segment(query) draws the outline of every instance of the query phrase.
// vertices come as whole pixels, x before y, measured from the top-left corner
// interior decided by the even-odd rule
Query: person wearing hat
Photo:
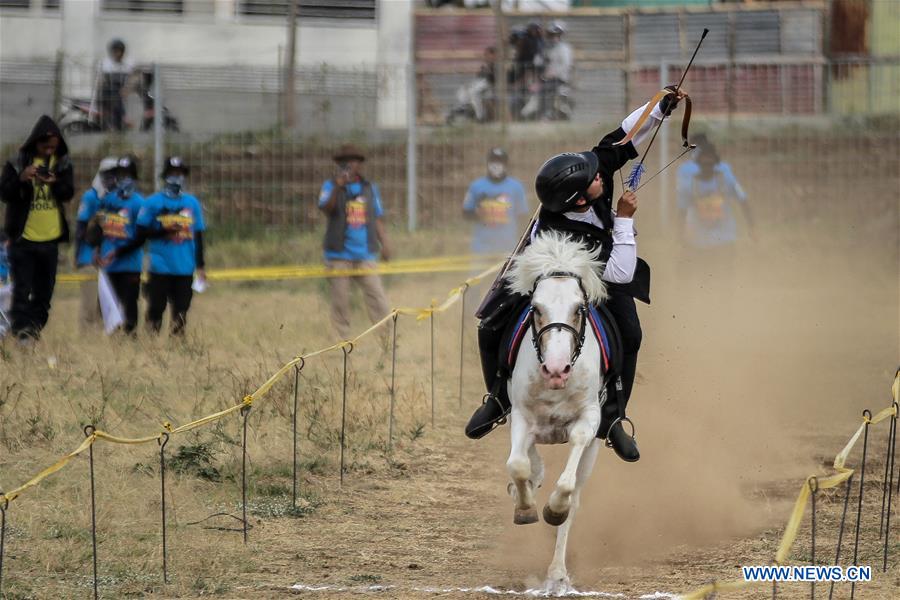
[[[473,181],[469,187],[463,203],[463,213],[466,218],[475,222],[471,246],[473,254],[503,254],[511,252],[517,243],[521,226],[520,221],[529,213],[524,189],[521,183],[507,174],[508,156],[502,148],[494,147],[487,154],[487,174]]]
[[[714,255],[723,262],[723,267],[727,267],[731,257],[729,250],[733,248],[737,238],[737,224],[732,206],[736,204],[741,207],[745,219],[752,236],[754,227],[753,220],[747,201],[747,196],[735,177],[729,164],[722,161],[714,144],[703,133],[694,137],[697,147],[690,161],[679,167],[677,174],[677,188],[678,206],[683,222],[683,241],[693,254]]]
[[[365,158],[363,152],[351,144],[345,144],[334,154],[333,159],[338,167],[334,177],[324,182],[320,192],[318,206],[328,219],[323,245],[325,265],[332,270],[369,270],[375,268],[379,253],[382,259],[390,260],[391,250],[382,219],[384,213],[378,187],[363,177],[361,168]],[[342,340],[350,336],[350,280],[362,288],[369,317],[372,322],[378,321],[391,311],[379,274],[372,273],[353,277],[333,276],[329,278],[331,290],[331,317],[334,328]]]
[[[172,335],[183,335],[193,294],[192,284],[195,276],[201,282],[205,281],[203,233],[206,229],[202,207],[197,197],[184,192],[185,180],[190,171],[188,165],[177,155],[166,159],[162,173],[163,189],[145,200],[138,213],[135,223],[135,235],[128,243],[118,246],[103,256],[101,264],[107,266],[139,249],[149,238],[150,265],[147,286],[148,307],[146,315],[147,327],[156,334],[161,330],[162,320],[167,305],[171,305]]]
[[[90,221],[97,215],[99,203],[107,194],[115,190],[117,184],[115,175],[118,159],[111,156],[102,159],[90,188],[82,194],[76,218],[75,247],[74,257],[76,270],[83,275],[91,275],[89,280],[82,281],[80,285],[80,302],[79,321],[83,330],[101,323],[97,284],[95,280],[94,248],[87,240],[87,233]]]
[[[95,264],[100,264],[103,256],[114,256],[114,259],[104,263],[104,269],[124,312],[124,321],[122,328],[127,334],[133,334],[138,323],[138,304],[143,263],[143,252],[140,246],[131,246],[128,252],[116,253],[117,249],[130,245],[137,235],[137,218],[144,200],[136,188],[138,177],[138,165],[135,156],[127,155],[118,159],[114,173],[116,181],[116,188],[99,200],[97,212],[102,230],[101,244],[95,251]]]
[[[604,266],[601,277],[607,285],[606,307],[615,319],[622,341],[621,367],[607,388],[607,398],[602,407],[602,421],[596,437],[607,439],[617,456],[628,462],[638,461],[640,456],[634,436],[626,432],[622,424],[634,379],[642,332],[634,300],[639,299],[649,304],[649,266],[638,258],[633,218],[637,208],[637,196],[631,191],[624,191],[613,210],[614,173],[639,156],[636,148],[683,97],[683,92],[673,92],[654,107],[647,122],[637,128],[644,105],[624,119],[620,127],[603,137],[591,151],[554,155],[542,165],[536,177],[535,188],[542,207],[531,233],[532,238],[545,231],[560,231],[583,243],[592,251],[596,251]],[[475,439],[482,437],[503,421],[511,408],[505,384],[509,374],[502,370],[499,359],[501,342],[509,317],[504,317],[503,310],[528,299],[518,299],[504,287],[484,303],[488,308],[481,312],[483,318],[478,330],[483,372],[488,393],[466,426],[466,436]]]
[[[48,115],[43,115],[37,121],[31,133],[16,155],[6,162],[0,176],[0,199],[6,206],[4,228],[9,240],[8,247],[11,276],[13,284],[10,314],[11,331],[21,344],[27,346],[39,337],[48,320],[56,279],[60,243],[69,242],[69,229],[66,217],[65,205],[74,195],[73,167],[69,157],[67,145],[57,124]]]

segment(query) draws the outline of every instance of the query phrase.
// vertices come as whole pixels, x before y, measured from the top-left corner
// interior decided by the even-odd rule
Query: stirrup
[[[490,399],[494,402],[500,410],[502,416],[491,423],[492,427],[505,425],[507,421],[507,417],[511,411],[511,407],[506,409],[501,404],[497,395],[489,392],[483,396],[482,405],[486,404]]]
[[[609,433],[615,425],[621,422],[626,422],[630,425],[632,430],[631,435],[632,440],[635,441],[635,436],[636,430],[634,425],[630,418],[622,416],[624,417],[619,417],[614,420],[607,431],[607,435],[604,441],[605,447],[612,448],[611,437]]]

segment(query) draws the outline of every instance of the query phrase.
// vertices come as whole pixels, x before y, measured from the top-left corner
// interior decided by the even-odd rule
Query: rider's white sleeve
[[[636,133],[632,139],[632,143],[636,148],[645,140],[651,129],[657,126],[659,122],[663,120],[663,114],[658,103],[657,103],[641,130]],[[637,122],[647,105],[645,104],[638,108],[622,121],[621,126],[624,132],[628,134]]]
[[[603,280],[612,283],[630,283],[634,277],[637,261],[637,253],[633,219],[616,217],[614,221],[613,236],[613,247],[602,276]]]

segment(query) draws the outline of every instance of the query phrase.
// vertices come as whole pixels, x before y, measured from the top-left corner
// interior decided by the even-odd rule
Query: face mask
[[[488,162],[487,168],[489,176],[493,179],[504,179],[506,172],[506,167],[504,163],[500,162]]]
[[[171,197],[177,197],[181,192],[185,179],[183,175],[170,175],[165,178],[165,184],[164,188],[167,195]]]
[[[111,191],[117,189],[117,181],[115,175],[101,175],[101,184],[106,191]]]
[[[135,181],[130,177],[125,177],[118,181],[118,190],[120,195],[124,198],[128,198],[133,192],[135,188]]]

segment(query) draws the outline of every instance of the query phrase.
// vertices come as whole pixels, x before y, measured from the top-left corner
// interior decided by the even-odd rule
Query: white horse
[[[532,322],[530,327],[531,343],[521,342],[508,388],[512,406],[510,415],[511,451],[506,467],[512,480],[507,489],[515,501],[514,523],[523,524],[538,522],[534,492],[543,483],[544,467],[535,445],[569,443],[570,451],[566,465],[543,511],[544,520],[550,525],[559,526],[553,560],[549,566],[545,590],[554,596],[571,591],[565,560],[567,540],[582,487],[593,469],[600,442],[595,436],[601,422],[601,402],[605,400],[604,374],[601,370],[601,347],[587,322],[589,306],[606,298],[606,289],[598,274],[603,266],[597,255],[563,234],[549,232],[539,236],[514,261],[506,277],[509,289],[531,297]]]

